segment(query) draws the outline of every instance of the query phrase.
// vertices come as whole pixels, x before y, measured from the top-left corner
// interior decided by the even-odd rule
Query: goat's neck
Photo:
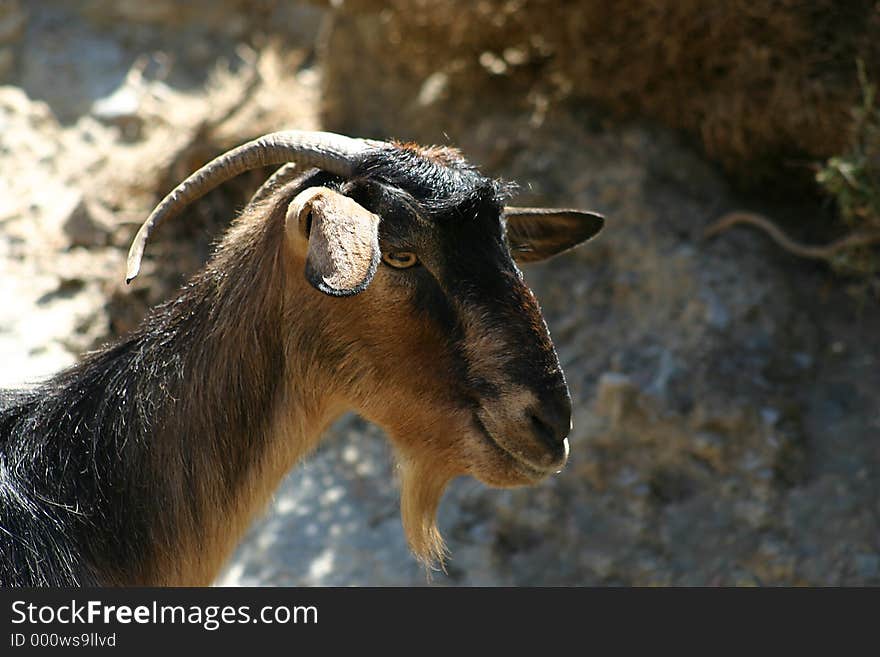
[[[319,318],[305,312],[300,298],[303,276],[294,276],[277,212],[273,220],[242,220],[225,241],[217,257],[195,284],[195,302],[200,306],[193,336],[182,331],[180,338],[185,347],[179,382],[181,388],[176,408],[170,409],[159,435],[171,457],[189,465],[189,474],[177,467],[178,481],[170,482],[187,502],[178,506],[165,531],[165,550],[157,551],[152,572],[160,584],[210,584],[253,519],[297,460],[314,447],[322,431],[343,409],[332,401],[334,395],[319,363],[318,328],[309,322]],[[174,312],[164,320],[174,326]],[[189,305],[184,292],[180,308]]]
[[[20,393],[0,409],[0,550],[11,560],[0,574],[23,585],[52,584],[205,585],[212,581],[254,517],[294,463],[314,446],[320,433],[342,410],[331,387],[336,377],[326,374],[320,314],[303,307],[304,277],[292,260],[284,234],[284,204],[279,200],[272,209],[261,208],[240,218],[209,265],[172,300],[152,311],[138,329],[114,345],[92,353],[33,392]]]
[[[242,218],[227,236],[216,257],[176,298],[154,310],[136,332],[117,345],[95,354],[55,381],[60,399],[44,416],[61,440],[71,440],[69,450],[87,476],[71,477],[60,485],[49,480],[43,486],[54,489],[61,507],[85,503],[91,512],[62,521],[75,532],[75,540],[96,581],[103,584],[206,585],[214,579],[247,528],[294,463],[314,446],[322,430],[341,412],[313,356],[315,330],[301,306],[292,308],[292,274],[283,231],[283,208],[268,215]],[[97,459],[72,440],[84,427],[96,437]]]

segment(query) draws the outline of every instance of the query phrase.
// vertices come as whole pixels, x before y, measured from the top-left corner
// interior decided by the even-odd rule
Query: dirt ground
[[[332,9],[320,4],[221,2],[170,3],[90,0],[74,4],[41,0],[0,4],[0,386],[25,385],[74,362],[78,355],[133,327],[148,307],[170,295],[208,256],[211,243],[268,172],[245,176],[208,196],[161,234],[136,286],[123,286],[125,252],[136,227],[164,192],[210,156],[258,134],[285,127],[330,129],[353,135],[455,144],[486,173],[520,183],[519,203],[591,208],[609,217],[604,235],[586,247],[524,272],[540,301],[570,384],[575,410],[569,467],[536,488],[498,492],[466,479],[455,482],[441,505],[440,525],[451,551],[447,571],[427,574],[408,553],[399,521],[395,472],[382,431],[353,416],[334,425],[316,454],[286,479],[265,516],[249,531],[219,585],[880,585],[880,307],[850,294],[850,284],[824,267],[787,256],[759,234],[738,228],[707,242],[702,230],[726,211],[749,208],[807,226],[827,210],[811,197],[736,191],[708,149],[655,113],[632,110],[626,119],[583,93],[560,93],[557,62],[545,70],[517,54],[517,42],[483,50],[463,31],[462,64],[431,52],[426,20],[403,49],[393,45],[417,14],[402,19],[400,2],[383,9],[364,1]],[[528,57],[541,57],[540,44],[529,42]]]

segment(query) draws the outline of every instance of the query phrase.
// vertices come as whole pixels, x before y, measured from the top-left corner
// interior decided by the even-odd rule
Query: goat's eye
[[[414,253],[402,251],[393,251],[391,252],[383,253],[382,258],[385,263],[392,267],[402,269],[411,267],[418,263],[418,258]]]

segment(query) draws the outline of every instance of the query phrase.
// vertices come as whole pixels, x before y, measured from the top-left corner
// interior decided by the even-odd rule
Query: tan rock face
[[[158,234],[143,274],[130,290],[122,284],[127,243],[154,203],[179,180],[220,151],[270,129],[323,127],[368,136],[454,144],[488,173],[521,183],[517,204],[596,208],[609,218],[604,234],[582,249],[524,271],[545,313],[572,391],[574,419],[569,466],[539,488],[500,492],[457,481],[441,506],[440,524],[452,552],[447,574],[433,575],[439,584],[879,584],[880,386],[878,309],[851,304],[837,278],[777,254],[761,237],[740,230],[710,244],[700,241],[702,229],[722,212],[745,205],[702,157],[657,125],[616,124],[588,101],[604,98],[595,85],[612,73],[609,62],[653,56],[675,44],[636,48],[622,36],[623,17],[602,43],[617,41],[616,59],[598,61],[578,39],[558,40],[563,27],[578,36],[598,30],[592,21],[534,20],[533,13],[566,3],[418,3],[424,11],[405,13],[408,3],[347,3],[319,30],[329,9],[285,3],[261,13],[254,3],[182,3],[93,1],[78,13],[58,2],[4,3],[0,28],[0,99],[0,386],[31,382],[72,362],[82,351],[135,326],[148,307],[164,299],[208,256],[210,243],[268,172],[245,176],[211,194]],[[426,575],[408,554],[399,523],[393,466],[380,430],[348,417],[332,428],[325,447],[282,486],[271,509],[242,545],[221,582],[253,584],[424,584]],[[656,119],[665,117],[638,83],[615,94]],[[683,52],[671,60],[632,63],[653,70],[682,62]],[[815,209],[800,204],[781,208],[807,218]],[[730,121],[748,121],[748,112],[733,112]],[[3,69],[3,52],[11,52],[13,66]]]

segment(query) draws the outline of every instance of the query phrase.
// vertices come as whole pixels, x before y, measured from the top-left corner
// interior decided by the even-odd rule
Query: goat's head
[[[291,131],[269,135],[223,155],[183,182],[157,209],[140,230],[130,253],[128,280],[136,275],[146,239],[153,226],[214,186],[244,170],[284,161],[317,168],[277,192],[289,195],[286,218],[287,253],[310,299],[306,305],[325,317],[315,341],[329,345],[323,357],[342,385],[335,392],[347,405],[384,428],[396,446],[402,467],[402,507],[404,524],[412,549],[425,560],[439,556],[440,543],[433,519],[442,493],[450,479],[467,473],[492,486],[516,486],[535,482],[563,467],[568,454],[567,436],[571,428],[571,404],[566,382],[540,310],[516,263],[540,261],[582,243],[600,231],[604,220],[598,215],[582,211],[505,207],[506,186],[481,175],[453,149],[356,140],[328,134]]]

